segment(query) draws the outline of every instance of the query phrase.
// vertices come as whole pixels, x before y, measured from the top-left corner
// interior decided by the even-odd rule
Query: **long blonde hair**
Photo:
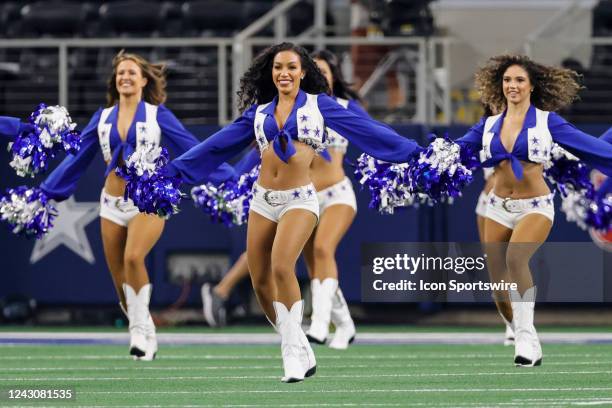
[[[116,82],[117,68],[120,63],[126,60],[130,60],[134,62],[140,67],[143,77],[147,78],[147,83],[143,89],[143,99],[147,102],[154,105],[160,105],[166,101],[166,90],[165,65],[151,63],[144,58],[137,54],[127,53],[122,49],[113,59],[112,63],[113,67],[113,71],[111,76],[108,81],[107,94],[107,107],[115,105],[119,99],[119,94],[116,87]]]

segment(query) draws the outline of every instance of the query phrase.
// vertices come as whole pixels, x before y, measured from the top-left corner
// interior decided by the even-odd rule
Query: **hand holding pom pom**
[[[116,173],[126,180],[125,197],[129,197],[139,209],[142,212],[153,214],[166,218],[178,212],[178,208],[183,195],[179,189],[182,182],[179,177],[167,176],[163,173],[168,160],[168,154],[165,148],[150,145],[138,149],[129,157],[124,166],[117,168]]]
[[[52,222],[56,215],[56,209],[50,204],[49,199],[43,191],[38,188],[29,188],[25,186],[21,186],[14,189],[8,189],[6,195],[0,197],[0,219],[8,224],[13,233],[29,237],[41,238],[53,226]]]
[[[60,150],[70,154],[78,151],[81,143],[80,134],[75,130],[76,124],[72,122],[67,110],[61,106],[47,106],[42,104],[30,115],[29,124],[21,125],[19,134],[13,143],[9,143],[9,150],[12,154],[13,158],[10,165],[20,177],[29,176],[34,177],[35,175],[46,171],[49,162]]]
[[[588,198],[592,197],[594,188],[590,178],[590,170],[585,163],[559,146],[558,144],[554,144],[551,153],[551,160],[545,166],[545,175],[557,188],[563,196],[569,195],[569,190],[573,191],[580,192]]]
[[[447,136],[443,138],[437,138],[421,153],[419,158],[410,163],[409,168],[409,173],[413,190],[426,194],[435,202],[451,197],[456,197],[461,195],[461,190],[470,183],[473,179],[471,170],[462,163],[461,147],[457,144],[453,142]]]
[[[252,196],[252,188],[259,175],[260,166],[257,166],[249,172],[241,175],[238,181],[230,180],[222,183],[218,186],[208,183],[192,189],[191,193],[195,206],[201,208],[203,212],[210,215],[212,220],[220,222],[229,227],[236,225],[241,225],[247,222]]]
[[[396,207],[418,206],[422,201],[419,195],[414,195],[410,189],[411,182],[409,176],[407,163],[395,164],[378,160],[364,153],[358,158],[355,173],[359,178],[359,183],[368,187],[371,197],[369,208],[376,209],[381,213],[386,214],[393,214]]]

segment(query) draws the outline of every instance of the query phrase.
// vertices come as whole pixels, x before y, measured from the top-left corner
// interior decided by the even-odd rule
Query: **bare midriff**
[[[311,179],[316,190],[320,191],[340,182],[345,178],[343,166],[344,153],[340,150],[329,148],[327,150],[331,157],[331,162],[326,161],[322,156],[318,155],[315,156],[310,166],[310,173]]]
[[[106,193],[112,196],[119,197],[124,195],[125,188],[126,184],[125,180],[120,177],[116,174],[114,170],[108,174],[105,181],[104,188]],[[123,163],[123,160],[121,158],[118,164],[120,167]],[[108,166],[108,162],[105,164]]]
[[[277,155],[272,146],[270,146],[262,152],[262,159],[260,172],[258,180],[258,184],[267,189],[274,190],[287,190],[306,185],[311,183],[310,168],[312,161],[316,154],[312,147],[297,141],[292,141],[296,151],[289,159],[287,163],[283,162]]]
[[[503,198],[522,199],[546,195],[550,194],[550,190],[543,177],[543,165],[535,163],[520,161],[523,168],[523,180],[518,180],[514,174],[509,160],[504,160],[495,167],[494,187],[493,188],[494,194]]]

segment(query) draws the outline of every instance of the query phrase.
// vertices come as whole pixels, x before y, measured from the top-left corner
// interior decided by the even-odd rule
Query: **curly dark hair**
[[[361,98],[357,92],[351,88],[351,85],[345,80],[340,68],[340,63],[338,57],[333,53],[327,50],[319,50],[311,54],[312,58],[324,61],[329,65],[333,79],[333,84],[332,95],[345,99],[352,99],[361,101]]]
[[[575,71],[564,68],[544,65],[535,62],[525,55],[515,55],[505,54],[490,58],[475,74],[475,83],[480,95],[482,103],[494,112],[502,112],[506,107],[506,99],[503,93],[503,75],[510,66],[517,65],[523,68],[527,73],[533,88],[531,96],[531,103],[539,109],[547,111],[557,111],[569,105],[578,98],[578,92],[583,88],[580,84],[581,76]]]
[[[306,73],[300,84],[300,88],[308,93],[314,94],[327,93],[328,89],[327,81],[305,49],[292,43],[285,42],[267,48],[260,53],[253,61],[251,65],[240,81],[240,88],[237,93],[239,100],[239,108],[242,113],[244,111],[254,104],[261,104],[270,102],[278,93],[272,78],[272,67],[274,58],[279,52],[286,51],[294,51],[300,58],[302,68]]]
[[[127,53],[122,49],[113,59],[112,63],[113,69],[112,74],[108,80],[107,85],[107,107],[113,106],[119,99],[119,95],[116,85],[116,78],[118,65],[125,60],[130,60],[134,62],[140,67],[143,77],[147,78],[147,83],[144,88],[142,96],[145,101],[154,105],[159,105],[165,102],[167,96],[166,91],[165,64],[154,64],[137,54]]]

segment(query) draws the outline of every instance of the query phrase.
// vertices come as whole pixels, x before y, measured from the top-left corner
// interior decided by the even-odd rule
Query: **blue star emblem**
[[[258,192],[258,191],[256,187],[253,187],[253,191],[252,189],[253,194],[257,194]]]
[[[535,148],[532,149],[532,154],[534,155],[538,155],[539,153],[539,149]]]
[[[318,128],[319,127],[315,128],[314,132],[315,136],[317,136],[318,137],[320,133],[320,129]]]
[[[258,123],[256,126],[257,131],[261,131],[261,123]]]
[[[531,201],[531,204],[533,208],[539,207],[540,202],[538,201],[540,200],[535,199]]]
[[[539,139],[538,138],[534,136],[532,139],[532,143],[534,144],[538,144],[539,143]]]
[[[302,122],[306,121],[308,118],[308,116],[304,114],[302,114],[302,116],[300,118]]]
[[[109,203],[109,199],[106,197],[104,197],[103,202],[104,200],[104,204],[108,204]]]
[[[302,128],[302,132],[307,135],[309,134],[310,130],[309,128],[305,126],[306,127]]]
[[[333,192],[332,191],[328,191],[327,194],[327,196],[331,198],[333,196]]]
[[[308,189],[307,191],[307,195],[310,196],[312,196],[313,192],[311,189]]]
[[[140,124],[139,131],[142,132],[146,132],[146,125],[142,124],[141,126]]]
[[[495,198],[491,197],[490,202],[491,205],[495,205],[496,203],[496,202]]]
[[[148,143],[144,140],[140,140],[139,144],[142,146],[144,146]]]
[[[549,197],[547,198],[546,199],[546,203],[549,205],[553,204],[552,203],[552,199]]]
[[[293,198],[297,198],[296,199],[300,197],[300,193],[299,190],[294,190],[293,194]]]
[[[262,136],[261,135],[258,139],[258,142],[262,145],[264,144],[266,139]]]

